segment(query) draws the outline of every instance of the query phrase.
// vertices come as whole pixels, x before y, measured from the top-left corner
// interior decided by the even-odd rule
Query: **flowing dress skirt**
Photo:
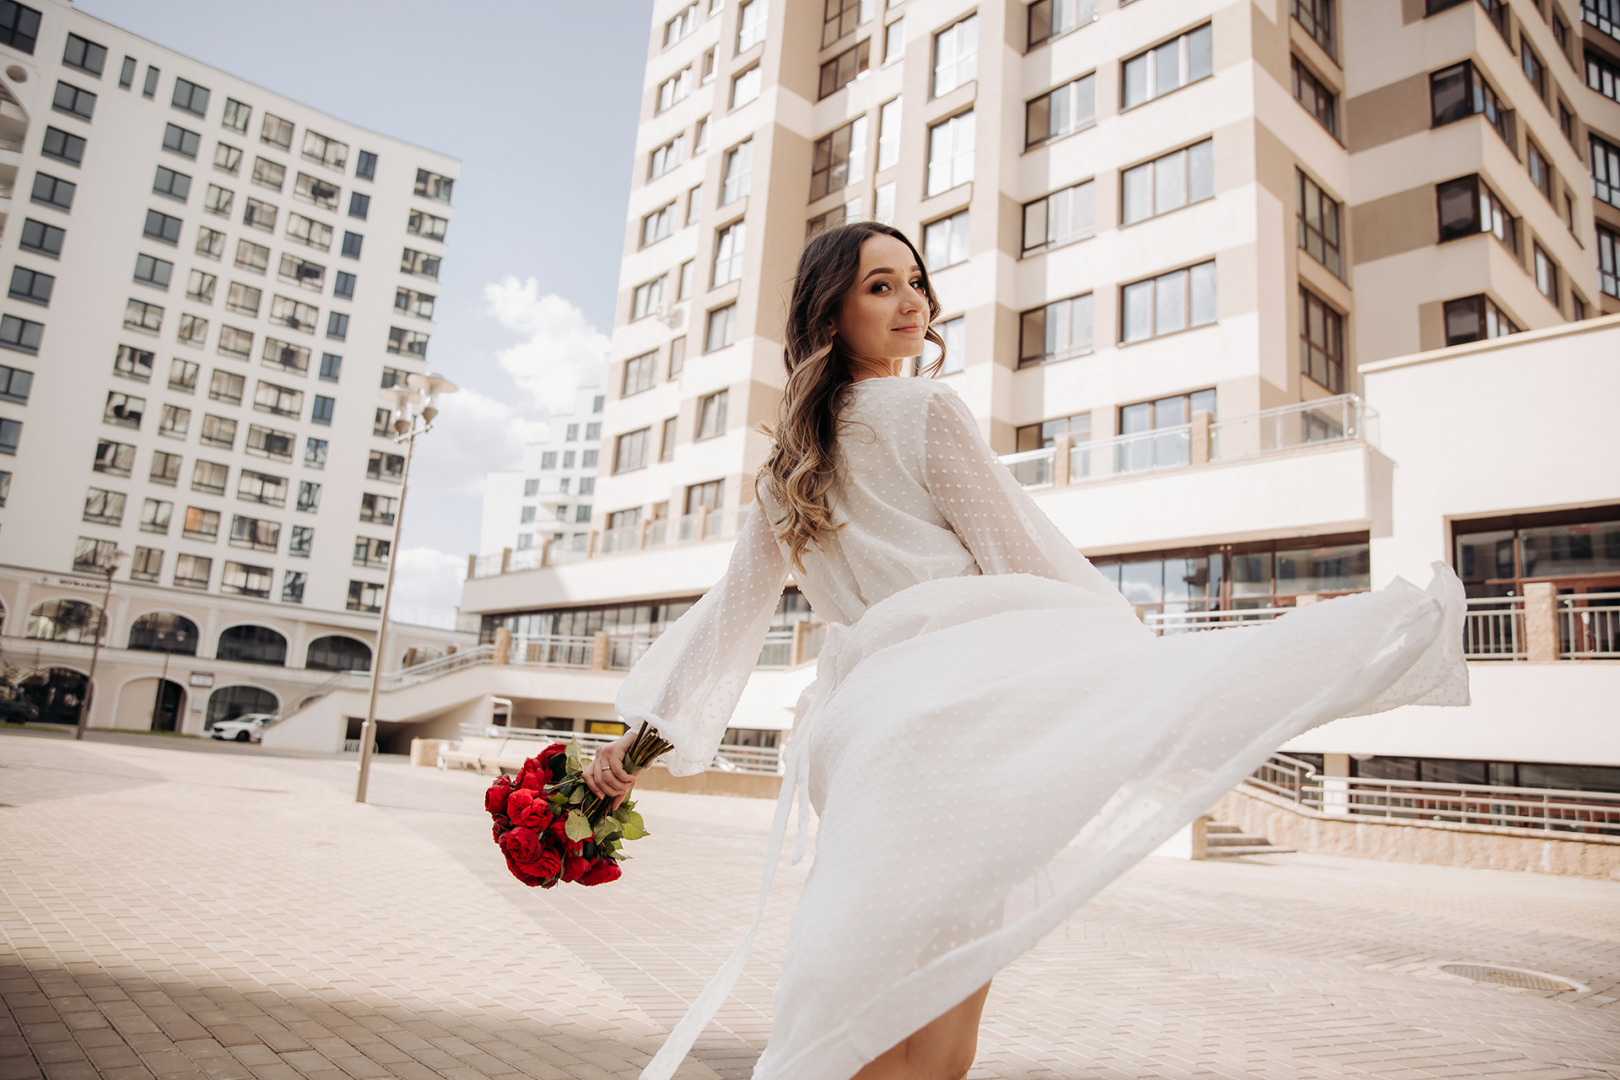
[[[1462,657],[1463,588],[1449,569],[1440,564],[1425,591],[1399,579],[1387,588],[1299,608],[1267,624],[1161,637],[1083,588],[1022,574],[945,578],[912,586],[875,604],[852,626],[834,625],[797,711],[766,875],[767,893],[795,784],[804,785],[819,816],[815,860],[793,920],[775,1001],[772,1035],[754,1073],[756,1080],[847,1080],[866,1063],[964,999],[1109,883],[1214,804],[1289,738],[1332,719],[1410,704],[1467,704],[1467,676]],[[643,1075],[667,1077],[731,987],[752,937],[752,930]]]

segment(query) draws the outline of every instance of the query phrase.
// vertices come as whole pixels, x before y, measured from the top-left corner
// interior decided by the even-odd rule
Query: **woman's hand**
[[[634,732],[628,731],[620,738],[598,750],[590,764],[584,769],[582,775],[589,790],[601,798],[612,799],[609,809],[616,809],[628,795],[636,780],[636,776],[623,768],[624,755],[634,738]]]

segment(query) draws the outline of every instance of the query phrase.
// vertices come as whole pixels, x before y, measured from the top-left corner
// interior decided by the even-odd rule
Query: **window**
[[[167,535],[172,519],[173,502],[148,498],[144,500],[140,522],[141,531]]]
[[[655,380],[655,365],[657,357],[656,351],[628,359],[625,363],[621,387],[621,397],[628,397],[652,388]]]
[[[143,98],[154,99],[161,70],[149,64],[144,79],[142,92]]]
[[[32,372],[0,365],[0,399],[26,405],[31,388]]]
[[[1484,115],[1489,124],[1517,155],[1512,111],[1505,107],[1497,93],[1470,62],[1463,62],[1430,75],[1431,126],[1437,127],[1477,114]]]
[[[278,277],[283,280],[288,281],[315,292],[323,292],[326,267],[289,254],[283,254],[279,262]]]
[[[112,540],[100,540],[81,536],[77,538],[73,561],[73,570],[106,573],[110,581],[111,563],[116,546],[116,542]]]
[[[391,540],[363,537],[356,537],[352,561],[354,565],[378,569],[386,569],[389,561]]]
[[[222,116],[222,126],[239,133],[246,133],[252,110],[250,106],[233,98],[228,97],[226,101]]]
[[[244,239],[239,240],[235,260],[235,265],[240,268],[260,273],[266,272],[270,253],[268,247]]]
[[[437,279],[440,265],[440,257],[406,248],[403,251],[400,269],[405,273]]]
[[[18,421],[0,418],[0,454],[16,455],[23,424]],[[97,471],[113,471],[109,469],[103,469],[98,447]],[[133,462],[133,446],[128,446],[128,461]],[[129,476],[128,466],[126,465],[123,472],[116,475]],[[125,446],[126,444],[104,444],[106,446]],[[6,485],[9,492],[9,478]]]
[[[429,335],[421,332],[404,330],[396,327],[389,330],[387,353],[424,358],[429,340]]]
[[[707,115],[699,119],[695,127],[694,142],[694,153],[706,152],[710,128],[710,119]]]
[[[383,586],[374,583],[350,580],[346,606],[348,610],[375,613],[381,610]]]
[[[258,411],[266,412],[281,416],[296,417],[302,412],[303,392],[269,383],[261,380],[256,385],[254,400],[254,408]]]
[[[307,558],[311,555],[314,530],[312,526],[295,525],[290,528],[288,556]]]
[[[176,338],[178,343],[201,349],[205,347],[207,333],[209,324],[208,320],[189,313],[182,312],[180,316]]]
[[[870,38],[865,38],[820,66],[819,92],[818,99],[824,99],[855,80],[869,69]]]
[[[171,103],[173,107],[193,114],[199,117],[205,117],[210,96],[210,91],[183,78],[176,77]]]
[[[1291,15],[1322,48],[1331,57],[1336,58],[1336,50],[1333,32],[1333,15],[1332,0],[1290,0]]]
[[[409,373],[401,369],[390,367],[383,367],[380,383],[380,389],[387,389],[394,386],[407,386]]]
[[[0,316],[0,347],[33,354],[38,354],[44,327],[41,323],[8,315]],[[158,317],[160,322],[162,309],[158,308]],[[125,326],[129,325],[127,313]],[[136,304],[137,300],[129,303]]]
[[[699,440],[724,434],[726,426],[729,390],[722,390],[699,399],[695,439]]]
[[[296,510],[313,513],[318,511],[322,484],[306,480],[300,482]]]
[[[302,571],[284,571],[281,601],[287,603],[302,603],[305,586],[307,582],[307,573]]]
[[[244,547],[273,552],[278,549],[279,541],[280,523],[233,514],[229,542],[233,546]]]
[[[1437,184],[1437,196],[1440,243],[1483,232],[1492,233],[1517,257],[1518,253],[1518,221],[1506,210],[1498,197],[1476,174]]]
[[[663,47],[667,48],[696,29],[698,12],[698,5],[694,2],[681,10],[677,15],[667,21],[665,27]]]
[[[197,255],[217,261],[221,259],[226,238],[225,233],[203,226],[199,228],[195,249]]]
[[[932,93],[936,98],[976,79],[976,68],[978,39],[976,15],[971,15],[934,35],[934,51],[932,81]]]
[[[268,599],[274,574],[271,568],[244,564],[233,561],[225,561],[223,568],[220,589],[222,593],[235,594]]]
[[[1547,100],[1547,78],[1545,66],[1532,49],[1526,36],[1521,29],[1519,45],[1520,51],[1521,69],[1540,100],[1545,104]]]
[[[179,554],[173,578],[173,584],[178,587],[206,589],[210,578],[212,558],[186,554]]]
[[[30,55],[34,52],[42,13],[38,10],[11,0],[0,5],[0,43]]]
[[[374,180],[377,159],[377,154],[363,150],[358,152],[355,176],[359,179]]]
[[[71,211],[76,188],[74,183],[54,177],[48,174],[36,172],[31,192],[31,201],[67,212]]]
[[[413,209],[408,216],[407,231],[415,235],[434,240],[445,240],[448,219]]]
[[[233,449],[237,425],[234,419],[220,417],[210,414],[205,414],[200,433],[200,443],[204,445],[228,449]],[[218,400],[230,400],[222,395]],[[235,403],[240,403],[239,395]],[[240,386],[236,390],[240,395]]]
[[[619,435],[616,439],[613,472],[618,474],[643,468],[647,465],[648,445],[650,427]]]
[[[366,478],[402,482],[404,473],[404,458],[400,455],[374,450],[369,453]]]
[[[1560,301],[1557,265],[1538,243],[1533,243],[1533,276],[1537,288],[1556,308],[1560,307]]]
[[[707,318],[704,352],[711,352],[730,345],[734,343],[736,328],[736,304],[732,303],[710,311]]]
[[[972,180],[975,134],[975,117],[972,110],[950,118],[929,128],[927,177],[925,194],[931,196]]]
[[[1185,269],[1174,271],[1125,286],[1122,290],[1122,340],[1128,343],[1214,322],[1216,317],[1216,289],[1215,262],[1211,260]]]
[[[331,226],[314,220],[298,213],[290,213],[285,234],[289,239],[323,251],[330,250],[332,240],[333,230]]]
[[[1600,290],[1610,296],[1620,298],[1620,234],[1598,224],[1596,231],[1598,257]]]
[[[970,215],[967,209],[924,226],[923,259],[929,271],[934,271],[966,261],[969,255],[969,237]]]
[[[377,494],[365,493],[362,497],[360,515],[360,521],[392,525],[395,517],[396,498]]]
[[[54,258],[60,257],[65,239],[65,230],[29,218],[25,220],[19,243],[23,249]]]
[[[729,150],[724,154],[720,205],[725,206],[749,194],[753,150],[752,139],[748,139]]]
[[[73,33],[68,33],[62,61],[63,64],[73,67],[99,78],[103,74],[107,53],[105,47]],[[34,12],[33,29],[30,35],[37,34],[38,12]],[[12,21],[0,15],[0,21]],[[21,8],[25,12],[33,9]],[[31,48],[26,51],[32,52]]]
[[[270,320],[273,324],[297,330],[306,333],[313,333],[316,328],[319,309],[288,297],[277,295],[273,297],[270,312]]]
[[[1445,302],[1443,312],[1447,346],[1500,337],[1520,332],[1520,328],[1504,315],[1493,301],[1483,295],[1476,295]]]
[[[86,143],[84,139],[56,128],[47,126],[40,152],[45,156],[53,158],[75,166],[82,164]]]
[[[333,311],[329,313],[326,335],[328,339],[341,341],[346,340],[350,318],[348,314]]]
[[[228,288],[225,306],[227,310],[256,317],[259,312],[262,301],[262,290],[234,281]]]
[[[1128,109],[1154,99],[1212,74],[1213,69],[1211,24],[1207,24],[1127,60],[1124,65],[1124,108]]]
[[[181,219],[153,210],[147,210],[142,234],[147,238],[173,246],[178,244],[181,227]]]
[[[52,107],[57,110],[87,121],[92,120],[97,94],[81,89],[62,81],[57,81]]]
[[[356,277],[352,272],[339,271],[335,274],[333,294],[335,298],[353,299]],[[437,266],[437,260],[434,260],[435,271]]]
[[[810,198],[812,202],[864,179],[864,166],[866,158],[867,119],[863,116],[819,139],[814,145]]]
[[[652,151],[649,156],[648,180],[655,179],[669,172],[682,163],[685,157],[685,147],[686,135],[682,133]]]
[[[1019,368],[1091,353],[1093,345],[1093,294],[1082,295],[1057,301],[1023,313],[1021,317]]]
[[[188,538],[203,540],[211,542],[217,539],[220,521],[220,512],[193,506],[188,506],[184,518],[182,535]]]
[[[139,429],[146,406],[146,399],[115,391],[108,393],[104,408],[103,419],[105,423]]]
[[[736,109],[753,101],[760,96],[762,81],[762,69],[757,63],[733,77],[730,90],[730,109]]]
[[[1292,81],[1293,97],[1331,134],[1337,136],[1337,107],[1336,98],[1332,91],[1303,66],[1298,57],[1292,57]]]
[[[1620,101],[1620,67],[1589,48],[1585,53],[1586,84],[1589,88],[1612,100]]]
[[[690,298],[693,290],[695,274],[695,260],[686,260],[680,266],[678,272],[677,300],[686,300]]]
[[[293,345],[273,338],[267,337],[260,357],[265,365],[300,375],[307,373],[311,351],[307,347]]]
[[[217,143],[213,163],[215,168],[234,176],[238,174],[243,155],[241,149],[222,143]]]
[[[903,59],[905,43],[905,19],[901,17],[887,24],[883,30],[883,50],[882,61],[885,65],[897,60]]]
[[[1095,125],[1095,75],[1088,75],[1060,86],[1026,103],[1026,149]]]
[[[244,376],[216,368],[212,373],[208,397],[212,400],[216,400],[234,404],[240,404],[245,390],[245,380]],[[228,432],[224,434],[223,445],[230,445],[234,438],[234,422],[230,422],[231,426]],[[208,426],[205,425],[204,441],[212,439],[218,444],[219,440],[209,433]]]
[[[1297,171],[1297,245],[1337,276],[1342,276],[1339,225],[1339,204],[1323,193],[1318,185],[1301,171]]]
[[[280,507],[285,506],[288,484],[285,478],[244,469],[240,472],[237,494],[239,499]]]
[[[667,274],[637,286],[633,293],[630,320],[634,321],[662,310],[664,286]]]
[[[1119,431],[1126,436],[1173,428],[1162,435],[1128,440],[1116,446],[1115,471],[1121,473],[1188,464],[1191,458],[1187,427],[1194,412],[1205,411],[1214,416],[1216,412],[1215,390],[1205,390],[1188,395],[1178,395],[1121,407],[1119,414]],[[1086,425],[1086,441],[1089,441],[1089,419]]]
[[[1533,141],[1527,140],[1527,165],[1529,174],[1533,184],[1549,202],[1553,202],[1553,186],[1552,171],[1543,154]]]
[[[670,203],[643,217],[641,231],[641,246],[645,247],[668,237],[673,234],[675,218],[675,203]]]
[[[582,450],[580,464],[582,468],[593,469],[597,467],[598,450],[593,449]],[[581,480],[581,494],[585,494],[585,479]]]
[[[1123,222],[1127,225],[1215,196],[1215,140],[1206,139],[1184,149],[1123,171]]]
[[[134,445],[104,439],[99,440],[93,467],[94,471],[116,476],[127,477],[131,474],[135,455]],[[4,434],[14,436],[3,441],[9,446],[14,454],[17,443],[16,438],[10,430]],[[154,474],[159,463],[154,459]],[[179,460],[178,456],[173,456],[176,467]],[[171,477],[168,482],[173,482]]]
[[[180,439],[184,439],[189,431],[190,410],[170,404],[164,404],[162,409],[158,434],[169,437]]]
[[[89,522],[116,526],[121,524],[127,496],[123,493],[94,488],[89,488],[83,508],[82,520]]]
[[[358,259],[361,255],[363,236],[350,231],[346,231],[343,238],[341,252],[343,257]]]
[[[126,345],[119,345],[115,356],[114,375],[147,383],[151,376],[155,356],[153,352]],[[171,389],[173,381],[171,377]]]
[[[131,580],[155,582],[159,580],[164,554],[162,550],[143,546],[137,546],[129,569],[129,576]],[[126,63],[126,70],[132,70],[132,65]]]
[[[170,123],[165,126],[162,146],[164,150],[195,160],[200,146],[200,134]]]
[[[301,155],[306,160],[312,161],[341,172],[346,168],[349,148],[347,144],[306,129]]]
[[[740,279],[742,275],[746,233],[745,221],[737,221],[717,231],[712,275],[711,288],[721,286]]]
[[[200,364],[174,357],[171,361],[171,369],[167,385],[169,389],[189,394],[195,393]],[[120,352],[126,347],[120,346]]]
[[[1036,0],[1028,7],[1028,25],[1027,48],[1032,49],[1069,32],[1096,19],[1096,0]]]
[[[718,510],[721,506],[723,498],[722,482],[718,480],[687,486],[683,512],[687,515],[701,514],[706,511]]]
[[[853,32],[856,26],[873,17],[875,0],[824,0],[822,49],[828,47],[847,34]]]
[[[315,395],[310,422],[329,426],[331,425],[335,404],[335,399],[329,396]],[[323,464],[324,462],[324,442],[323,444]]]
[[[301,171],[295,175],[293,197],[331,211],[337,211],[340,192],[338,187]]]
[[[250,425],[244,449],[249,453],[273,459],[290,462],[295,437],[290,433],[255,425]]]
[[[247,198],[243,219],[243,224],[267,232],[273,232],[278,212],[277,207],[253,198]]]
[[[8,295],[12,298],[48,307],[55,281],[54,276],[31,270],[17,265],[13,270]]]
[[[348,212],[351,217],[364,220],[368,217],[369,210],[370,196],[359,192],[352,192]],[[413,221],[418,217],[414,211],[411,216]],[[420,215],[424,217],[431,218],[431,215]],[[442,222],[444,219],[434,219]],[[442,227],[440,235],[442,236]]]
[[[739,7],[736,52],[740,54],[765,40],[768,7],[768,0],[745,0]]]
[[[131,298],[127,302],[123,325],[127,328],[143,330],[154,334],[160,332],[165,308],[160,306]],[[5,334],[0,333],[0,343],[4,343]]]
[[[182,459],[180,455],[154,451],[148,479],[154,483],[170,486],[176,486]],[[103,442],[98,448],[95,471],[102,472],[111,472],[116,470],[104,468],[103,448],[124,446],[124,444]],[[130,467],[133,462],[133,447],[129,447],[127,460],[120,475],[128,476]],[[115,452],[113,457],[106,460],[116,463],[117,457]]]
[[[206,189],[203,207],[204,211],[219,216],[228,218],[231,212],[234,198],[233,192],[218,185],[210,183]]]
[[[840,204],[821,214],[813,217],[807,222],[806,241],[825,229],[840,226],[848,221],[860,219],[861,199],[857,196],[846,203]]]
[[[275,146],[285,151],[290,151],[294,126],[291,121],[266,112],[261,125],[261,142]]]
[[[1302,286],[1299,291],[1300,347],[1300,372],[1335,394],[1343,393],[1344,376],[1343,317],[1312,292]]]
[[[320,364],[318,376],[322,381],[339,382],[343,357],[333,354],[323,353]]]

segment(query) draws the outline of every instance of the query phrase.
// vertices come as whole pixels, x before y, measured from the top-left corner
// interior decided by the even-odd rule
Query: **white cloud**
[[[503,327],[523,336],[524,340],[496,352],[498,364],[550,414],[572,411],[577,388],[599,384],[601,371],[610,347],[610,338],[593,327],[578,307],[556,294],[541,295],[534,276],[523,280],[510,276],[485,286],[484,295],[488,311]]]
[[[549,427],[545,421],[530,419],[507,402],[470,388],[439,399],[440,414],[435,419],[433,433],[418,440],[412,467],[412,485],[440,493],[457,493],[481,497],[485,472],[514,468],[520,463],[524,444],[545,439]]]
[[[390,621],[448,627],[453,627],[456,607],[459,603],[467,562],[466,558],[426,548],[403,548],[395,571],[394,594],[390,601]]]

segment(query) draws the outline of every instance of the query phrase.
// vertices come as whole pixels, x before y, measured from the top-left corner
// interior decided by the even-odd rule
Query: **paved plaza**
[[[634,845],[625,879],[608,887],[531,890],[510,879],[492,844],[480,797],[488,779],[380,761],[367,806],[353,803],[354,760],[270,756],[257,748],[158,740],[73,742],[57,735],[0,734],[0,1080],[320,1080],[634,1077],[688,1001],[730,950],[754,907],[771,802],[646,792],[641,805],[654,836]],[[1209,862],[1147,859],[995,979],[973,1078],[1123,1080],[1485,1077],[1620,1079],[1620,883],[1296,855]],[[770,1030],[770,989],[808,860],[783,869],[753,958],[734,995],[679,1076],[746,1078]],[[1461,960],[1546,972],[1581,986],[1561,994],[1496,987],[1442,974],[1438,965]]]

